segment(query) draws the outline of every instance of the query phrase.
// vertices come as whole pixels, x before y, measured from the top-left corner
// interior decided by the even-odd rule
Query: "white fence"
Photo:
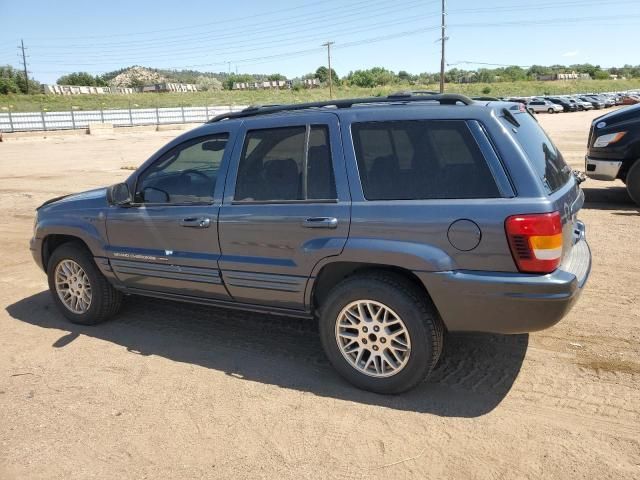
[[[191,123],[203,123],[219,114],[242,110],[246,106],[207,106],[203,107],[148,108],[140,109],[100,110],[87,111],[75,110],[59,112],[50,112],[46,111],[21,113],[7,112],[0,113],[0,132],[37,131],[43,131],[87,128],[90,123],[109,123],[119,127],[141,125],[153,125]]]

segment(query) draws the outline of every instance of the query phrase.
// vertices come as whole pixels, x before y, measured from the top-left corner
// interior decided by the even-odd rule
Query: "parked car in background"
[[[622,96],[621,95],[620,104],[623,105],[634,105],[638,103],[640,103],[640,97],[631,94],[627,94]]]
[[[544,99],[534,99],[527,102],[526,106],[529,111],[537,113],[545,112],[550,114],[563,112],[563,107],[560,105],[549,101]]]
[[[594,109],[601,109],[605,108],[605,103],[602,101],[594,97],[586,96],[579,96],[578,98],[582,101],[588,103],[590,103]]]
[[[570,103],[576,106],[576,109],[579,111],[589,110],[593,109],[593,105],[592,104],[588,102],[584,102],[574,97],[562,97],[564,98]]]
[[[461,95],[402,95],[254,108],[222,115],[170,141],[121,184],[50,200],[38,208],[30,247],[35,261],[47,274],[53,302],[70,321],[84,325],[98,324],[117,313],[124,295],[133,294],[318,320],[320,339],[329,360],[344,378],[361,388],[381,393],[398,393],[417,385],[433,371],[441,354],[445,330],[516,334],[548,328],[562,319],[575,304],[589,275],[592,260],[583,223],[577,218],[585,197],[564,157],[524,106],[505,102],[475,102]]]
[[[568,101],[569,100],[559,97],[544,97],[544,99],[550,102],[562,107],[564,112],[572,112],[577,111],[577,105]]]
[[[586,175],[593,179],[609,181],[620,179],[625,183],[629,194],[636,204],[640,206],[640,104],[634,106],[626,107],[597,118],[592,122],[589,134],[588,145],[588,151],[585,159]]]

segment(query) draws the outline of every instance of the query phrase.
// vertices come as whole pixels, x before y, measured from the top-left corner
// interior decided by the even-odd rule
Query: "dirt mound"
[[[109,81],[109,86],[120,87],[134,87],[165,82],[166,78],[154,71],[143,67],[133,67],[119,74]]]

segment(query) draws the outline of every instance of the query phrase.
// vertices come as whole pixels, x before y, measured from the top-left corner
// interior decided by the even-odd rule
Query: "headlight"
[[[624,132],[618,132],[601,136],[597,138],[593,146],[597,148],[602,148],[617,142],[623,138],[627,132],[623,131]]]

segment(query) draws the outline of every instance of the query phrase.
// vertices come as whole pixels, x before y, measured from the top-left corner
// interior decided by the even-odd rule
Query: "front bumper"
[[[30,240],[30,245],[29,245],[31,253],[35,262],[41,270],[45,270],[43,265],[42,250],[42,239],[33,236]]]
[[[586,175],[590,178],[598,180],[611,181],[616,179],[622,165],[622,161],[598,160],[585,156],[585,169]]]
[[[560,321],[570,310],[579,297],[590,273],[591,265],[591,253],[585,238],[576,243],[559,268],[551,274],[541,275],[495,272],[460,271],[438,272],[415,272],[423,282],[430,294],[446,326],[449,331],[469,331],[508,334],[532,332],[551,327]]]

